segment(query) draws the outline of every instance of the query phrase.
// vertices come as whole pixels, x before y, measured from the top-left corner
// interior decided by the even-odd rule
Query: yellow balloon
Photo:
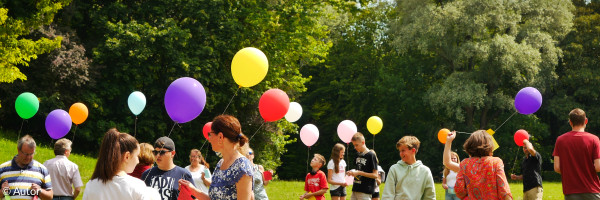
[[[268,69],[268,62],[267,58],[263,52],[258,49],[251,47],[246,47],[236,53],[232,61],[231,68],[232,75],[236,83],[242,87],[250,87],[255,85],[261,82],[265,77],[267,73]]]
[[[88,115],[88,110],[86,106],[82,103],[76,103],[72,105],[69,110],[69,114],[71,117],[73,123],[77,125],[81,124],[82,123],[87,119]]]
[[[383,126],[383,123],[381,119],[377,116],[373,116],[369,118],[367,122],[367,127],[368,131],[374,135],[378,134],[381,130]]]

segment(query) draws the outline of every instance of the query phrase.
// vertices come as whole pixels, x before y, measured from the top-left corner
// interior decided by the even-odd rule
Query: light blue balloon
[[[138,115],[144,110],[146,103],[146,99],[143,93],[142,93],[138,91],[135,91],[131,93],[128,98],[128,104],[129,108],[133,114],[137,116]]]

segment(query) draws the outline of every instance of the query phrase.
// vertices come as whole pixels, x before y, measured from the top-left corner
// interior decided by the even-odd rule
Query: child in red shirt
[[[307,174],[305,181],[305,189],[306,193],[300,196],[300,200],[304,199],[308,199],[313,197],[317,200],[325,200],[324,194],[327,192],[328,188],[327,178],[324,172],[319,169],[325,164],[325,159],[322,155],[318,154],[314,154],[314,156],[310,164],[312,168],[311,172]]]

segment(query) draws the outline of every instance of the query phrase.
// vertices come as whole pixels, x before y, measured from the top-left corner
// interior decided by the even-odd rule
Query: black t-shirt
[[[356,170],[362,171],[366,173],[373,173],[374,170],[377,170],[377,160],[375,154],[369,150],[366,154],[362,155],[359,153],[355,160]],[[375,179],[370,178],[362,176],[356,176],[353,183],[352,192],[360,192],[368,194],[373,194],[375,185],[376,183]]]
[[[537,151],[535,156],[526,156],[523,160],[522,164],[523,186],[524,192],[525,192],[538,186],[542,186],[541,168],[542,164],[542,158],[541,156]]]
[[[191,174],[186,170],[176,165],[174,168],[168,171],[164,171],[156,167],[151,168],[143,172],[141,179],[144,180],[145,184],[150,187],[158,190],[162,200],[177,200],[179,192],[178,187],[179,186],[178,181],[182,179],[189,181],[194,184]]]

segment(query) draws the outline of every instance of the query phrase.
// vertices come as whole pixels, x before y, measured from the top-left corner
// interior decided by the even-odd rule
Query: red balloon
[[[276,121],[284,117],[287,112],[289,108],[290,102],[289,98],[285,92],[279,89],[270,89],[264,93],[261,97],[259,101],[259,111],[262,117],[265,121],[270,122]]]
[[[206,123],[203,127],[203,131],[202,129],[203,135],[205,138],[206,139],[208,140],[208,134],[211,130],[212,122],[210,122]]]
[[[522,129],[521,129],[517,131],[516,132],[514,135],[514,139],[515,143],[519,146],[523,146],[523,140],[528,139],[529,139],[530,136],[529,136],[528,132]]]

